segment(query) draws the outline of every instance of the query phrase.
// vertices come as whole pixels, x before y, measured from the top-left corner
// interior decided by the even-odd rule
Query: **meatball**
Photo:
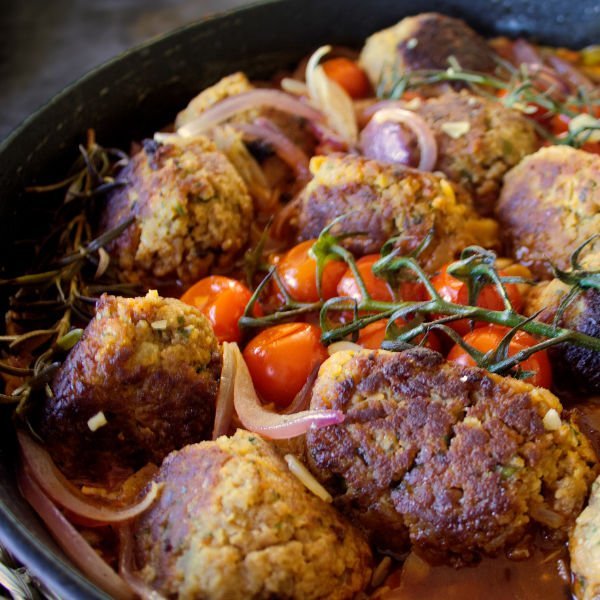
[[[448,59],[453,56],[463,69],[487,72],[492,72],[495,66],[494,54],[484,39],[475,32],[462,20],[435,13],[423,13],[418,15],[405,18],[395,25],[371,35],[367,40],[360,56],[360,63],[375,87],[383,83],[384,92],[390,92],[394,78],[407,72],[423,69],[445,69],[449,67]]]
[[[476,244],[490,248],[497,244],[497,224],[492,220],[478,217],[467,195],[459,188],[454,188],[438,175],[418,171],[403,166],[380,162],[353,155],[314,156],[309,165],[313,178],[301,193],[298,223],[300,240],[305,240],[317,237],[323,228],[339,215],[347,215],[333,229],[333,233],[364,232],[364,236],[354,236],[345,240],[345,244],[356,254],[376,253],[391,236],[399,236],[398,245],[407,253],[414,250],[432,229],[435,237],[422,255],[427,270],[434,271],[452,258],[466,246]]]
[[[253,205],[245,184],[229,161],[207,138],[198,137],[175,143],[161,144],[146,142],[142,150],[134,156],[117,178],[126,185],[116,190],[109,198],[103,219],[103,228],[107,230],[113,228],[133,214],[137,220],[109,246],[109,251],[116,262],[123,280],[151,287],[159,283],[178,278],[185,285],[189,285],[208,273],[209,268],[229,265],[246,243],[248,238],[248,225],[253,215]]]
[[[492,214],[499,195],[504,174],[518,163],[527,155],[535,152],[538,147],[537,137],[531,122],[520,113],[492,100],[476,96],[464,91],[459,94],[451,92],[424,101],[415,111],[423,117],[434,133],[438,147],[438,157],[436,168],[471,192],[478,212],[487,216]]]
[[[595,455],[586,439],[567,420],[561,420],[559,400],[548,391],[511,378],[504,378],[474,367],[465,367],[443,361],[442,355],[420,348],[398,353],[365,350],[337,352],[322,365],[312,395],[311,408],[332,408],[345,411],[345,423],[307,433],[307,454],[312,471],[333,494],[338,507],[366,529],[377,546],[402,552],[409,541],[424,553],[457,562],[475,559],[480,553],[493,554],[524,536],[532,522],[540,523],[559,534],[566,534],[582,507],[594,476]]]
[[[213,105],[229,97],[253,90],[253,86],[249,81],[244,73],[237,72],[223,78],[212,86],[207,88],[201,92],[189,102],[188,106],[178,114],[174,125],[178,128],[196,119],[205,111]]]
[[[536,275],[548,278],[552,273],[550,263],[564,270],[569,266],[569,255],[586,240],[600,231],[600,187],[597,182],[600,177],[600,156],[566,146],[546,147],[525,158],[505,176],[504,185],[497,205],[497,215],[506,237],[507,244],[517,260],[532,269]],[[583,263],[588,267],[600,265],[600,239],[588,247],[588,259],[594,262]]]
[[[196,309],[177,300],[160,298],[156,292],[149,292],[144,298],[122,298],[104,295],[98,303],[96,315],[60,369],[51,385],[53,396],[45,400],[36,427],[61,470],[71,477],[89,481],[106,481],[141,467],[150,461],[159,464],[168,453],[187,444],[210,437],[222,362],[217,340],[207,319]]]
[[[575,528],[570,538],[569,546],[573,579],[573,590],[575,597],[579,600],[593,600],[600,597],[600,477],[594,483],[588,505],[577,519]]]
[[[312,494],[289,471],[285,463],[268,443],[256,435],[239,429],[233,437],[189,446],[168,456],[156,479],[164,485],[159,499],[134,525],[136,559],[142,578],[165,597],[209,600],[284,599],[324,599],[339,600],[352,598],[366,587],[371,577],[371,552],[364,538],[329,505]]]
[[[552,363],[554,376],[558,385],[566,390],[587,394],[600,394],[600,352],[570,344],[560,344],[547,349]],[[582,292],[575,300],[570,303],[558,320],[558,326],[571,329],[600,339],[600,290],[589,289]],[[553,323],[558,309],[570,288],[559,280],[555,279],[549,282],[544,282],[535,287],[527,298],[526,315],[539,314],[538,319],[548,323]]]

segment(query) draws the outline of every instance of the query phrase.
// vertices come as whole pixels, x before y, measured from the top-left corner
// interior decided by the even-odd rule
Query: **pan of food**
[[[61,598],[316,599],[520,598],[591,599],[600,595],[600,346],[600,67],[600,11],[596,2],[388,2],[276,0],[208,19],[136,48],[84,77],[27,120],[0,148],[1,295],[4,326],[0,341],[2,383],[0,541],[48,592]]]

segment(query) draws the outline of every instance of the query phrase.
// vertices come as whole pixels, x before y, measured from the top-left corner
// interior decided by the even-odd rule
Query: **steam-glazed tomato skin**
[[[297,245],[290,249],[278,262],[278,271],[288,292],[294,300],[301,302],[315,302],[319,300],[316,276],[316,261],[309,254],[310,249],[316,240],[308,240]],[[336,290],[338,282],[346,270],[346,264],[342,261],[331,260],[327,262],[324,268],[321,283],[321,294],[324,300],[336,296]]]
[[[279,408],[287,407],[306,382],[314,368],[329,358],[327,350],[320,340],[321,332],[319,328],[307,323],[286,323],[267,328],[253,338],[243,351],[243,355],[251,375],[256,390],[265,403],[273,403]]]
[[[238,280],[222,276],[214,275],[202,279],[195,284],[182,295],[181,300],[186,303],[200,310],[209,320],[217,337],[220,342],[241,342],[242,336],[238,323],[252,295],[248,288]],[[254,312],[255,316],[260,316],[263,312],[257,303]]]
[[[546,350],[542,350],[535,353],[520,363],[520,370],[525,371],[530,371],[534,374],[524,380],[540,387],[550,388],[552,384],[552,370]],[[466,343],[483,353],[495,350],[509,330],[507,328],[495,325],[490,325],[476,329],[462,337]],[[532,346],[538,342],[534,337],[523,331],[518,331],[509,345],[508,355],[511,356],[522,350]],[[457,343],[450,351],[447,358],[449,362],[454,362],[466,366],[476,366],[475,360]]]

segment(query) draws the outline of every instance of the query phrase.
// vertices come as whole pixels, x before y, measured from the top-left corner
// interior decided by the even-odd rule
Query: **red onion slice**
[[[97,505],[77,495],[76,490],[60,472],[47,452],[29,436],[20,430],[17,435],[23,459],[23,463],[36,483],[49,498],[75,515],[99,523],[115,523],[130,520],[145,511],[155,500],[159,491],[158,486],[153,482],[148,492],[140,502],[126,508],[114,509]]]
[[[25,468],[21,468],[18,474],[18,483],[22,494],[44,522],[65,553],[89,579],[113,598],[120,600],[126,600],[134,598],[134,594],[125,582],[94,550],[39,487]]]
[[[317,363],[311,372],[307,380],[303,386],[286,409],[282,412],[285,414],[293,414],[305,410],[309,407],[312,391],[321,365]]]
[[[215,420],[212,435],[213,440],[228,433],[234,408],[233,403],[233,394],[235,357],[232,355],[231,344],[225,341],[222,346],[223,362],[220,380],[219,390],[216,403]]]
[[[412,111],[400,108],[385,108],[377,111],[373,116],[371,120],[373,127],[389,122],[400,123],[407,126],[415,135],[419,144],[420,154],[420,159],[418,169],[424,171],[432,171],[436,165],[438,151],[436,139],[431,129],[421,116]]]
[[[287,439],[304,434],[311,428],[319,428],[344,422],[344,412],[337,410],[309,410],[289,415],[276,413],[263,407],[256,394],[251,377],[243,357],[236,344],[231,344],[236,363],[236,369],[234,389],[234,403],[237,414],[244,427],[251,431],[272,439]]]
[[[305,153],[285,135],[278,127],[268,120],[264,118],[257,118],[254,124],[234,124],[233,127],[247,137],[262,139],[272,145],[275,151],[280,158],[293,169],[299,179],[309,179],[309,160]]]
[[[266,106],[301,117],[311,121],[322,121],[323,115],[317,110],[287,93],[271,89],[256,89],[224,99],[208,109],[196,119],[179,128],[176,132],[183,137],[191,137],[203,133],[240,112]]]
[[[137,596],[143,600],[165,600],[162,595],[154,590],[140,577],[135,572],[133,550],[133,536],[131,529],[127,524],[119,528],[119,572],[121,576],[127,583]]]
[[[595,86],[590,80],[573,65],[567,61],[562,59],[554,54],[550,54],[547,60],[553,68],[558,74],[563,76],[575,87],[583,87],[587,89],[591,89]]]
[[[519,38],[513,42],[512,49],[513,57],[517,66],[521,64],[532,65],[543,65],[544,63],[543,59],[537,50],[530,43],[523,39]]]

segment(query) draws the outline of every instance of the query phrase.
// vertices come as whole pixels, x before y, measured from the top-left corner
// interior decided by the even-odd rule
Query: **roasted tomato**
[[[238,342],[242,339],[238,323],[252,294],[246,286],[237,280],[222,276],[214,275],[200,280],[185,292],[181,298],[182,301],[197,308],[208,318],[219,341]],[[260,316],[263,312],[257,303],[254,312],[255,316]]]
[[[328,356],[327,350],[320,340],[321,331],[318,327],[305,323],[287,323],[274,326],[266,329],[253,338],[244,350],[243,354],[256,389],[259,395],[265,403],[273,403],[279,408],[287,407],[306,382],[314,368],[323,362]]]
[[[537,386],[548,388],[552,385],[552,373],[549,359],[546,350],[540,350],[519,364],[522,371],[530,371],[534,374],[524,380]],[[481,352],[486,353],[497,348],[503,338],[509,330],[507,328],[495,325],[489,325],[477,329],[464,336],[464,341],[468,344]],[[511,356],[522,350],[534,345],[538,342],[534,337],[525,332],[520,331],[516,333],[509,345],[508,354]],[[472,357],[457,343],[450,351],[447,358],[450,362],[455,362],[467,366],[472,366],[476,364]]]
[[[308,240],[297,245],[289,250],[281,259],[278,264],[278,271],[291,297],[300,302],[315,302],[320,299],[317,291],[316,268],[316,261],[309,256],[309,251],[316,240]],[[324,299],[328,299],[335,296],[338,282],[346,270],[346,264],[342,261],[335,261],[331,260],[325,265],[321,282],[321,292]]]
[[[372,323],[360,330],[357,343],[365,348],[372,349],[379,349],[385,337],[385,331],[388,320],[383,320]],[[431,349],[439,352],[441,348],[440,338],[434,332],[430,332],[427,336],[425,346]],[[423,336],[419,336],[414,343],[419,343]],[[396,323],[401,326],[401,319],[397,319]]]
[[[450,263],[442,268],[440,272],[431,279],[432,284],[438,293],[445,301],[468,306],[468,287],[466,283],[449,274],[447,270]],[[483,308],[500,312],[504,307],[502,299],[495,285],[489,284],[482,288],[477,300],[477,306]],[[523,306],[523,300],[517,284],[506,283],[504,286],[510,301],[515,311],[519,312]],[[467,319],[462,319],[447,324],[461,335],[466,334],[469,330],[469,324]],[[509,276],[506,272],[500,269],[499,276]]]
[[[373,266],[382,256],[378,254],[373,254],[364,256],[356,261],[357,268],[365,284],[367,290],[373,300],[391,302],[393,298],[392,290],[386,280],[375,275],[372,270]],[[337,286],[337,294],[340,296],[345,296],[353,298],[360,302],[362,296],[358,284],[351,270],[348,268],[339,282]],[[402,300],[420,300],[424,298],[424,289],[421,283],[415,282],[401,283],[398,295]]]
[[[371,92],[371,86],[368,78],[365,72],[353,61],[347,58],[341,57],[326,60],[322,66],[327,76],[341,86],[349,95],[352,99],[360,99],[369,96]]]

